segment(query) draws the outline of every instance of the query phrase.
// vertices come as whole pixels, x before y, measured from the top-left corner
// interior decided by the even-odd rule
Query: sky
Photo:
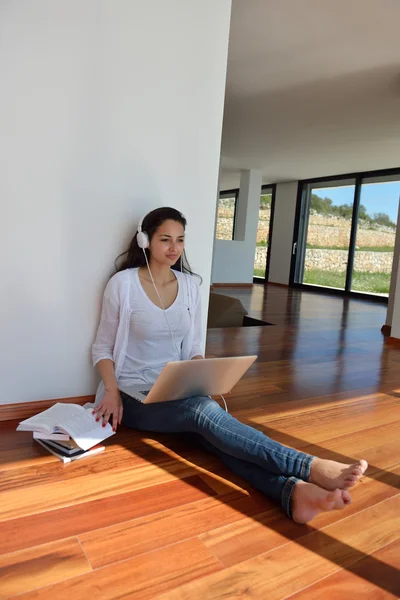
[[[386,213],[394,223],[397,223],[397,216],[400,194],[400,180],[397,182],[391,182],[367,184],[362,184],[361,191],[361,198],[360,203],[366,207],[367,213],[371,216],[377,212]],[[353,204],[354,194],[354,186],[344,186],[342,187],[320,188],[314,190],[314,193],[323,198],[327,197],[332,200],[334,205]]]

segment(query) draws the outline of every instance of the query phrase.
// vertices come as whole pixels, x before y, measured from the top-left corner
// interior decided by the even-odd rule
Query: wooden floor
[[[1,423],[0,448],[0,598],[40,598],[77,600],[126,598],[167,600],[256,599],[380,599],[400,597],[400,348],[386,344],[380,331],[387,310],[382,305],[288,290],[284,288],[255,286],[253,290],[222,290],[241,299],[251,316],[273,322],[276,326],[209,330],[207,352],[216,356],[257,353],[259,358],[228,400],[231,413],[283,443],[314,454],[347,462],[364,456],[371,466],[353,494],[353,503],[342,512],[322,514],[306,527],[291,522],[273,503],[233,475],[214,458],[181,436],[147,435],[122,428],[108,443],[105,454],[64,466],[32,441],[30,433],[15,433],[16,422]]]

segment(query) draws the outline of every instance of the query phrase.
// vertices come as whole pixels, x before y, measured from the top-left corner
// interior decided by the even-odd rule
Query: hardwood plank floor
[[[221,564],[201,543],[197,538],[192,538],[181,543],[144,554],[132,559],[110,565],[104,568],[95,570],[85,575],[69,578],[57,584],[34,590],[18,596],[22,599],[44,598],[62,600],[87,600],[90,595],[105,600],[116,598],[133,598],[143,600],[151,600],[157,595],[191,580],[201,578],[222,568]]]
[[[83,551],[77,538],[71,538],[22,550],[8,554],[3,554],[0,558],[0,598],[7,598],[25,591],[31,587],[41,587],[91,571],[91,566]]]
[[[90,594],[102,599],[131,598],[213,600],[236,598],[269,599],[399,598],[400,585],[400,348],[386,343],[380,329],[385,320],[386,306],[272,286],[256,286],[252,289],[217,289],[240,299],[252,317],[274,323],[273,327],[209,329],[206,352],[218,356],[256,353],[259,358],[227,399],[231,414],[285,444],[322,457],[349,463],[364,456],[370,464],[366,475],[352,491],[352,503],[342,511],[319,514],[309,525],[299,525],[288,519],[275,504],[230,471],[186,436],[150,435],[121,427],[109,441],[104,454],[64,466],[34,441],[29,433],[15,432],[16,422],[0,422],[0,598],[85,598]]]

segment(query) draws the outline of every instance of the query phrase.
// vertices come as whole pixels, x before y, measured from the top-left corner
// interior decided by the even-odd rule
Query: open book
[[[69,404],[57,403],[50,408],[40,413],[21,422],[17,427],[17,431],[26,431],[39,432],[46,434],[64,433],[69,435],[81,449],[87,450],[109,437],[115,433],[109,423],[103,428],[101,421],[97,422],[94,415],[92,415],[92,409],[85,409],[79,405],[75,404]]]

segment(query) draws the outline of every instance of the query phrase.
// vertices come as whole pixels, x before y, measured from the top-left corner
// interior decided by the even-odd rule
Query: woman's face
[[[151,240],[149,247],[151,259],[161,264],[171,266],[175,264],[183,252],[184,248],[184,229],[181,223],[173,220],[165,220],[155,232]]]

